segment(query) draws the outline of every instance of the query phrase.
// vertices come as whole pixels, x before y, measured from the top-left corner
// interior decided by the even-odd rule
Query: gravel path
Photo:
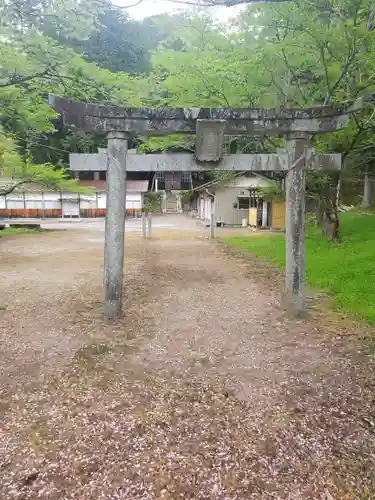
[[[189,231],[155,231],[155,241],[144,242],[136,236],[128,239],[126,250],[126,315],[114,325],[104,323],[101,315],[102,231],[57,232],[0,241],[1,290],[0,303],[2,349],[0,355],[1,410],[4,417],[0,429],[0,499],[45,500],[127,499],[134,500],[218,499],[222,500],[375,498],[375,427],[373,361],[357,338],[363,332],[346,321],[313,308],[307,321],[287,319],[280,304],[281,276],[258,262],[208,242],[201,231],[188,220],[183,223]]]

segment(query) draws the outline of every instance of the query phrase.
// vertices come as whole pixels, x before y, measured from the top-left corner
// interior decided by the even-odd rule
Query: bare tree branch
[[[3,88],[11,86],[16,85],[40,78],[41,78],[52,75],[53,70],[56,69],[56,66],[47,67],[44,71],[33,74],[34,75],[20,76],[15,74],[6,81],[4,82],[0,82],[0,88]]]
[[[197,6],[210,7],[220,6],[227,7],[231,7],[239,5],[244,5],[252,3],[259,3],[259,0],[197,0],[196,2],[187,0],[166,0],[172,3],[184,4]],[[291,0],[261,0],[265,3],[278,3],[290,1]]]
[[[205,7],[231,7],[239,5],[244,5],[252,3],[259,3],[259,0],[196,0],[198,1],[190,0],[165,0],[169,2],[182,5],[187,5]],[[131,8],[137,6],[141,4],[143,0],[138,0],[136,3],[128,5],[121,5],[113,4],[117,7],[123,9]],[[278,3],[292,1],[294,0],[260,0],[264,3]]]
[[[271,138],[268,136],[264,136],[264,139],[270,143],[273,147],[278,148],[279,146],[276,141]]]
[[[227,106],[227,107],[231,107],[229,102],[223,91],[216,88],[208,82],[203,73],[199,68],[194,65],[194,68],[199,74],[203,83],[205,84],[206,88],[207,91],[212,95],[216,95],[224,100]]]
[[[373,7],[371,12],[369,16],[368,23],[368,31],[373,31],[375,26],[374,19],[375,21],[375,7]]]
[[[346,158],[353,149],[357,142],[360,137],[365,130],[365,127],[359,121],[358,119],[354,114],[353,117],[356,123],[357,127],[357,131],[351,142],[349,146],[346,150],[342,155],[342,161],[344,164],[344,162]]]
[[[306,105],[308,101],[304,92],[300,84],[299,78],[289,63],[286,53],[285,49],[282,47],[281,51],[285,65],[287,69],[292,75],[299,91],[303,100],[303,101]],[[279,30],[280,29],[276,28],[276,36],[278,41],[281,42],[281,38],[280,35]]]
[[[28,180],[24,180],[15,182],[15,183],[2,188],[0,188],[0,196],[5,196],[11,193],[20,186],[28,183],[32,182],[29,178]]]
[[[279,91],[281,96],[282,96],[284,100],[284,104],[286,104],[288,97],[280,85],[277,83],[275,78],[273,74],[271,76],[271,81],[274,85]]]
[[[241,5],[246,5],[254,3],[271,3],[276,4],[288,2],[294,3],[298,5],[298,0],[232,0],[198,0],[194,2],[194,0],[166,0],[172,3],[206,7],[216,7],[214,6],[231,7]],[[369,32],[375,30],[375,7],[373,7],[369,15],[367,26]],[[332,10],[327,2],[328,11],[332,12]],[[140,4],[142,0],[139,1]]]
[[[139,0],[133,4],[120,6],[115,5],[116,7],[127,8],[131,8],[137,6],[141,4],[143,0]]]

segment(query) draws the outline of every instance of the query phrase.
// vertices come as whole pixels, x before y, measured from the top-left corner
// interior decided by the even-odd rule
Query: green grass
[[[27,234],[34,234],[42,231],[40,229],[22,228],[6,228],[2,230],[0,230],[0,239],[3,237],[15,236]]]
[[[308,226],[307,230],[306,251],[306,276],[308,285],[325,292],[334,299],[335,308],[348,314],[371,324],[375,324],[375,215],[361,213],[349,212],[341,215],[341,242],[330,242],[322,236],[321,231],[314,227]],[[285,238],[283,234],[277,235],[272,235],[224,238],[226,242],[233,246],[244,249],[281,267],[285,268]]]

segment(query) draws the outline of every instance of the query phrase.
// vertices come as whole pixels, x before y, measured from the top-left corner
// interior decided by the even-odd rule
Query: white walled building
[[[5,196],[0,196],[0,217],[4,218],[21,217],[37,218],[62,217],[104,217],[106,212],[106,181],[79,181],[80,185],[93,188],[92,194],[72,193],[65,193],[48,190],[37,185],[23,185],[20,189]],[[143,206],[143,195],[148,189],[148,181],[134,181],[128,180],[126,188],[126,211],[128,216],[136,216],[141,213]],[[3,183],[9,183],[4,178]]]

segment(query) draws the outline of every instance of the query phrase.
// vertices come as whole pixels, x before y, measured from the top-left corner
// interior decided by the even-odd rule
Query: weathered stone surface
[[[171,154],[151,154],[147,155],[137,154],[127,154],[127,171],[137,172],[168,171],[203,171],[213,167],[200,164],[195,161],[194,155],[185,153],[175,153]],[[282,153],[278,154],[252,154],[224,155],[216,168],[222,170],[245,171],[280,171],[288,169],[288,153]],[[107,169],[106,158],[106,153],[101,152],[96,154],[81,154],[73,153],[69,155],[71,171],[104,171]],[[341,154],[311,154],[307,159],[306,164],[306,168],[314,170],[339,170],[341,167]]]
[[[357,111],[363,106],[362,100],[358,100],[348,105],[339,105],[317,106],[311,108],[297,109],[293,108],[278,110],[270,108],[269,109],[261,108],[257,109],[249,108],[239,108],[235,109],[229,108],[130,108],[100,104],[86,103],[56,96],[50,93],[49,100],[50,106],[60,112],[70,111],[79,114],[86,114],[103,118],[128,118],[138,120],[188,120],[195,121],[199,119],[222,120],[220,119],[228,120],[232,119],[239,120],[295,119],[328,118]]]
[[[108,134],[108,154],[106,155],[108,163],[107,172],[107,208],[105,226],[104,274],[104,313],[106,318],[113,319],[121,314],[122,298],[123,276],[125,211],[126,201],[126,157],[128,142],[125,134],[121,132],[112,132]]]
[[[288,139],[287,146],[289,153],[289,167],[285,182],[286,190],[286,269],[285,273],[286,287],[286,293],[289,309],[295,315],[300,315],[304,309],[305,283],[305,174],[306,150],[307,138]]]
[[[195,153],[196,159],[200,162],[219,162],[222,156],[225,128],[226,130],[226,124],[225,120],[206,120],[198,119],[196,126],[196,146]]]
[[[351,114],[361,108],[362,102],[357,100],[353,105],[343,106],[325,106],[306,109],[286,109],[282,110],[264,109],[190,108],[129,108],[97,104],[85,103],[50,95],[49,103],[54,109],[63,114],[64,123],[88,131],[99,133],[105,133],[112,130],[120,130],[136,135],[163,135],[173,133],[196,133],[197,120],[225,120],[225,135],[238,135],[255,136],[267,134],[286,134],[291,132],[322,133],[343,128],[347,125]]]

